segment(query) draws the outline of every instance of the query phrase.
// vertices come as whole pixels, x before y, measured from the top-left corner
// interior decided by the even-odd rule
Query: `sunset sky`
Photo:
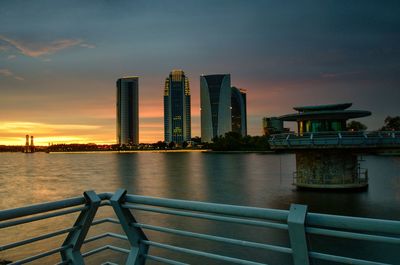
[[[248,131],[250,135],[261,135],[261,117],[282,115],[292,112],[292,106],[353,102],[353,109],[363,109],[372,111],[372,116],[360,120],[371,130],[378,129],[387,115],[400,115],[400,1],[250,1],[246,0],[216,1],[100,1],[33,1],[3,0],[0,4],[0,144],[24,144],[24,134],[35,135],[36,144],[61,143],[115,143],[115,97],[116,91],[115,82],[120,76],[139,75],[139,88],[140,142],[155,142],[163,139],[163,92],[164,80],[172,69],[183,69],[190,80],[192,99],[192,136],[200,136],[199,79],[200,74],[231,73],[232,85],[247,89]]]

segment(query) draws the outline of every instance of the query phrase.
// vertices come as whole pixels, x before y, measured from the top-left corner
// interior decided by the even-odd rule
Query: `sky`
[[[71,0],[49,1],[2,0],[0,4],[0,145],[25,144],[25,134],[34,135],[38,146],[53,143],[116,143],[115,81],[121,76],[139,75],[139,142],[155,142],[163,139],[163,93],[164,81],[172,69],[183,69],[189,78],[191,88],[192,136],[200,136],[200,74],[231,73],[231,85],[247,89],[248,134],[262,135],[262,116],[278,116],[293,112],[294,106],[353,102],[352,109],[371,110],[372,116],[360,119],[371,131],[380,128],[385,117],[400,115],[400,1],[271,1],[265,0],[173,1],[161,0],[139,1],[75,1]]]

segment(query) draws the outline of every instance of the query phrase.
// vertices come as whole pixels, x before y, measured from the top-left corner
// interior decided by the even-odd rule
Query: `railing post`
[[[288,218],[288,227],[291,247],[293,251],[293,259],[294,265],[309,265],[308,246],[305,230],[305,220],[307,213],[307,205],[291,204],[289,213]]]
[[[62,261],[69,261],[69,264],[78,265],[83,265],[84,261],[80,250],[86,236],[94,218],[101,201],[101,200],[94,191],[85,191],[84,196],[86,200],[86,204],[87,208],[82,210],[75,223],[74,226],[79,228],[69,233],[62,246],[71,246],[61,252]]]
[[[142,229],[133,226],[132,224],[137,222],[129,209],[121,207],[121,205],[125,200],[125,196],[127,191],[123,189],[118,189],[114,194],[110,200],[111,205],[113,208],[127,237],[130,244],[131,248],[129,255],[126,262],[126,265],[145,265],[145,256],[148,252],[148,246],[140,242],[143,240],[147,240],[147,238],[142,230]]]

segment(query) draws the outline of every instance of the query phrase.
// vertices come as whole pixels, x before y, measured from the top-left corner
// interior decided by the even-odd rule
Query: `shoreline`
[[[233,151],[214,151],[210,149],[191,149],[187,150],[183,149],[179,149],[177,150],[135,150],[113,151],[69,151],[51,152],[45,153],[47,152],[38,152],[36,153],[55,154],[79,154],[102,153],[119,154],[136,153],[204,153],[227,154],[240,154],[253,153],[272,154],[276,154],[276,152],[271,150],[262,150],[264,151],[259,150],[251,151],[253,150]]]
[[[181,149],[183,150],[133,150],[113,151],[71,151],[53,152],[49,152],[46,154],[58,154],[56,153],[63,154],[69,154],[67,153],[73,154],[86,153],[84,154],[91,153],[106,153],[115,154],[122,153],[120,154],[129,153],[168,153],[181,153],[198,152],[196,153],[206,152],[210,150],[203,150],[199,149],[195,150],[185,150]]]

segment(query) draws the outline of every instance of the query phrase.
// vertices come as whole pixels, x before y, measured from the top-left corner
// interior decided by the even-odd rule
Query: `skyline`
[[[400,5],[397,1],[368,1],[341,3],[335,1],[299,3],[294,2],[289,4],[263,1],[201,1],[137,2],[122,1],[117,5],[108,1],[101,1],[82,3],[77,1],[41,2],[3,1],[0,15],[0,144],[23,144],[25,134],[35,135],[36,143],[45,145],[49,142],[78,142],[115,143],[115,80],[124,75],[140,75],[139,108],[140,142],[154,142],[163,139],[163,92],[165,76],[173,69],[183,69],[191,82],[192,136],[200,136],[200,76],[208,74],[231,73],[233,86],[247,89],[248,134],[262,135],[262,116],[278,116],[291,112],[293,106],[354,102],[354,109],[368,109],[373,116],[359,120],[372,130],[381,127],[385,117],[399,115],[400,81],[399,13]]]

